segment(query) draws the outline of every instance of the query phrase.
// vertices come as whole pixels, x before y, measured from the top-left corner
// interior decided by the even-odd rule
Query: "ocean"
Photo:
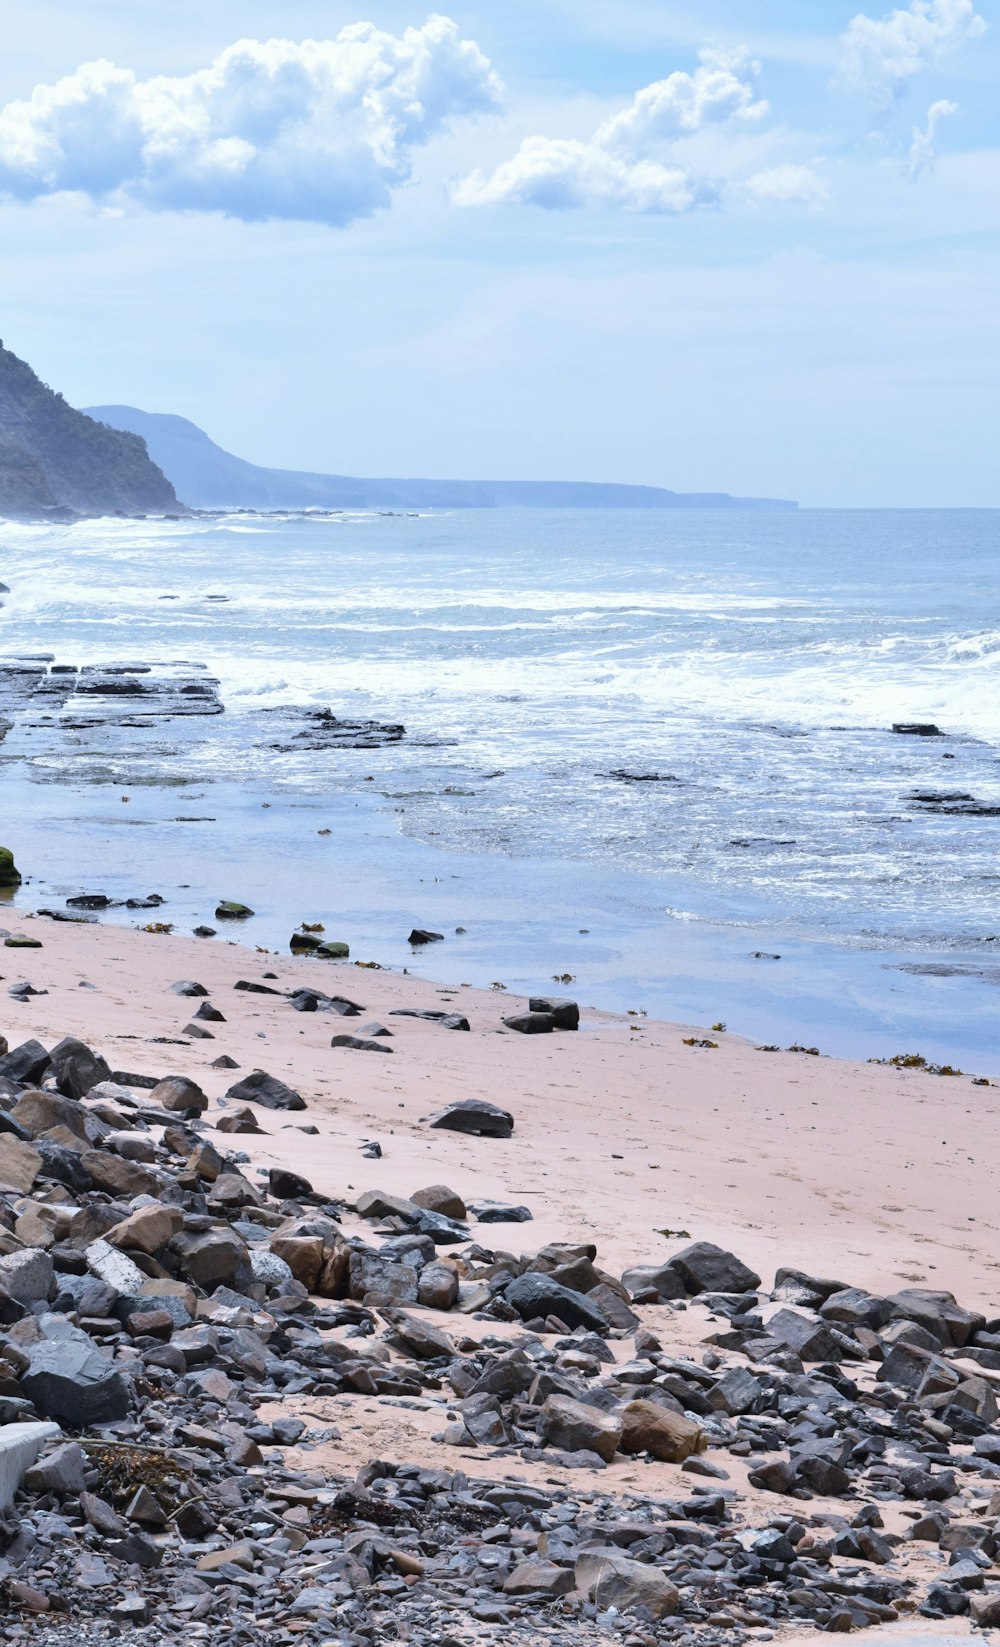
[[[81,892],[163,895],[161,918],[182,932],[211,919],[218,898],[242,899],[258,912],[235,936],[277,949],[306,920],[350,944],[353,955],[452,981],[565,991],[587,1004],[707,1025],[718,1021],[759,1041],[864,1057],[913,1052],[989,1075],[1000,1071],[1000,511],[623,512],[495,511],[0,526],[0,717],[11,726],[0,746],[1,844],[12,847],[27,878],[2,924]],[[10,686],[17,670],[116,663],[202,667],[218,682],[224,714],[96,724]],[[406,727],[382,748],[314,748],[302,710]],[[413,924],[444,933],[444,940],[414,953],[405,939]],[[936,725],[937,737],[892,731],[899,724]],[[109,919],[150,919],[115,909]]]

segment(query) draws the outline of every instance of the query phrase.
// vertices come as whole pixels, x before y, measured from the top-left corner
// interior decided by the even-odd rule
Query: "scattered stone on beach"
[[[467,1018],[462,1015],[434,1009],[392,1008],[389,1013],[390,1016],[405,1017],[424,1020],[438,1024],[442,1028],[459,1031],[470,1031],[471,1027]]]
[[[209,991],[205,986],[193,980],[181,980],[169,986],[171,993],[187,998],[193,998],[208,997]]]
[[[453,1102],[428,1118],[427,1124],[432,1128],[456,1131],[478,1136],[509,1138],[514,1130],[513,1116],[507,1111],[485,1100],[467,1099]]]
[[[215,918],[221,920],[246,920],[255,914],[254,910],[248,906],[237,901],[223,900],[218,905],[215,911]]]
[[[461,1196],[444,1184],[437,1184],[415,1191],[409,1199],[416,1206],[454,1220],[464,1221],[467,1215],[465,1204]]]
[[[417,947],[444,940],[444,934],[431,931],[427,929],[413,928],[409,935],[408,941],[412,946]]]
[[[42,941],[32,936],[21,934],[11,934],[4,939],[4,947],[10,949],[36,950],[44,947]]]
[[[225,1096],[226,1102],[242,1105],[256,1103],[268,1109],[279,1111],[298,1111],[306,1108],[305,1099],[279,1079],[261,1070],[256,1070],[229,1088]]]
[[[208,1099],[202,1089],[193,1081],[188,1078],[179,1076],[171,1076],[160,1080],[150,1093],[151,1102],[170,1112],[202,1114],[208,1107]]]
[[[552,1017],[554,1030],[575,1031],[579,1030],[580,1012],[577,1002],[565,998],[545,997],[534,997],[529,1000],[529,1013],[546,1015]]]
[[[530,1035],[552,1032],[556,1028],[554,1014],[547,1011],[530,1011],[526,1013],[505,1016],[502,1021],[507,1027],[521,1034]]]
[[[340,1034],[332,1037],[330,1044],[332,1048],[342,1048],[392,1054],[395,1048],[385,1045],[381,1039],[369,1038],[348,1034]]]

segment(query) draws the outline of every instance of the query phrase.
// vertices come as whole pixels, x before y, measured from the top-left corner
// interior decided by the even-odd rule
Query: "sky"
[[[1000,506],[1000,0],[917,0],[859,10],[857,0],[507,0],[426,8],[381,0],[4,0],[0,81],[0,337],[75,405],[122,403],[190,417],[226,448],[259,463],[350,474],[617,481],[792,498],[810,506]]]

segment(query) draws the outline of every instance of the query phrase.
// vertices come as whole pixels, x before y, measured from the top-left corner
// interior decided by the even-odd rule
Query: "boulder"
[[[52,1092],[28,1091],[19,1098],[12,1111],[13,1118],[35,1138],[61,1127],[66,1128],[82,1145],[94,1141],[101,1129],[99,1124],[78,1101]]]
[[[836,1341],[827,1325],[814,1316],[786,1308],[780,1310],[767,1321],[765,1330],[768,1337],[772,1338],[806,1362],[840,1361],[843,1356],[843,1349]]]
[[[576,1588],[602,1609],[615,1608],[618,1612],[631,1613],[639,1609],[655,1620],[673,1616],[680,1606],[680,1592],[658,1567],[628,1558],[615,1549],[582,1553],[576,1560],[574,1574]]]
[[[201,1115],[208,1107],[208,1099],[198,1084],[184,1076],[168,1076],[159,1081],[150,1092],[150,1102],[171,1113],[185,1113],[193,1111]]]
[[[72,1037],[66,1037],[53,1048],[50,1057],[51,1066],[49,1072],[54,1079],[59,1092],[74,1100],[81,1100],[96,1086],[111,1079],[111,1070],[104,1058],[94,1053],[84,1042]]]
[[[133,1213],[108,1232],[107,1238],[108,1244],[124,1252],[136,1251],[151,1255],[162,1249],[183,1226],[183,1215],[177,1207],[160,1204],[144,1207]]]
[[[503,1584],[503,1593],[516,1597],[539,1595],[551,1600],[567,1594],[575,1588],[575,1579],[569,1569],[543,1559],[533,1557],[519,1563],[510,1573]]]
[[[112,1152],[100,1150],[87,1150],[80,1156],[80,1163],[90,1175],[95,1185],[115,1197],[125,1200],[130,1200],[139,1195],[149,1195],[157,1199],[161,1186],[158,1177],[141,1165],[127,1160]]]
[[[624,1271],[621,1278],[623,1285],[634,1300],[651,1294],[656,1294],[656,1301],[668,1301],[686,1298],[688,1294],[684,1281],[679,1271],[670,1262],[658,1265],[635,1266]]]
[[[309,1293],[315,1291],[324,1262],[324,1242],[322,1236],[292,1235],[275,1234],[269,1244],[270,1252],[287,1264],[293,1278],[303,1284]]]
[[[252,917],[255,913],[251,907],[237,901],[223,900],[218,905],[215,912],[216,919],[225,920],[243,920]]]
[[[622,1422],[620,1418],[567,1396],[555,1394],[548,1397],[541,1409],[538,1420],[538,1436],[542,1445],[552,1445],[569,1452],[587,1451],[594,1453],[608,1463],[613,1459],[622,1435]]]
[[[0,1136],[0,1186],[23,1195],[30,1192],[43,1165],[43,1157],[40,1151],[11,1133],[3,1132]]]
[[[888,1298],[894,1316],[916,1323],[929,1332],[944,1346],[962,1347],[977,1333],[985,1328],[985,1316],[960,1307],[951,1293],[918,1288],[906,1288]]]
[[[59,1499],[85,1491],[84,1473],[86,1465],[85,1455],[77,1442],[67,1442],[58,1446],[42,1458],[26,1472],[25,1485],[29,1492],[55,1494]]]
[[[313,1192],[313,1187],[309,1180],[291,1170],[281,1167],[271,1167],[268,1174],[268,1183],[269,1193],[278,1200],[289,1200],[311,1196]]]
[[[262,1134],[263,1130],[252,1110],[246,1107],[242,1107],[229,1114],[224,1114],[216,1121],[216,1131],[227,1134]]]
[[[456,1131],[472,1135],[500,1138],[510,1138],[514,1129],[514,1121],[511,1113],[482,1099],[465,1099],[450,1104],[429,1118],[428,1125],[433,1128]]]
[[[467,1210],[461,1196],[445,1185],[438,1184],[416,1191],[409,1199],[416,1206],[454,1220],[466,1220]]]
[[[202,1233],[183,1231],[173,1239],[172,1248],[179,1259],[182,1275],[209,1293],[222,1284],[239,1291],[252,1280],[247,1248],[237,1235],[228,1229],[213,1229]]]
[[[0,887],[6,888],[20,886],[22,878],[17,869],[12,851],[5,847],[0,847]]]
[[[530,1011],[526,1013],[505,1016],[502,1021],[506,1027],[522,1034],[531,1035],[553,1032],[555,1025],[554,1015],[548,1012]]]
[[[627,1404],[622,1415],[620,1449],[629,1454],[648,1452],[654,1459],[671,1463],[681,1463],[689,1457],[707,1450],[707,1439],[700,1426],[687,1417],[653,1401],[641,1399]]]
[[[0,1256],[0,1288],[10,1298],[21,1304],[30,1305],[48,1300],[54,1285],[54,1266],[48,1252],[35,1248],[30,1248]]]
[[[555,1030],[574,1031],[579,1030],[580,1010],[577,1002],[563,998],[554,998],[537,997],[529,999],[529,1012],[540,1013],[551,1016]]]
[[[40,1042],[32,1039],[24,1042],[0,1057],[0,1079],[5,1079],[17,1084],[26,1085],[40,1081],[49,1067],[50,1058],[48,1052]]]
[[[430,1323],[398,1309],[389,1308],[382,1311],[391,1328],[390,1341],[405,1354],[421,1359],[453,1359],[456,1353],[454,1342],[447,1334]]]
[[[426,929],[413,928],[407,941],[414,946],[420,946],[434,942],[443,941],[445,935]]]
[[[761,1286],[761,1278],[729,1252],[709,1242],[699,1241],[692,1244],[673,1256],[670,1263],[677,1270],[691,1295],[706,1292],[740,1293],[755,1290]]]
[[[297,1111],[305,1109],[306,1103],[299,1094],[278,1079],[260,1070],[256,1070],[229,1088],[225,1096],[227,1103],[242,1104],[256,1103],[275,1111]]]
[[[90,1337],[60,1316],[46,1315],[39,1320],[43,1338],[28,1349],[29,1363],[21,1378],[21,1388],[40,1414],[72,1428],[81,1429],[122,1419],[127,1416],[129,1405],[128,1387],[112,1362],[96,1348]]]
[[[208,996],[209,992],[205,986],[193,980],[181,980],[169,986],[170,993],[186,998],[203,998]]]
[[[349,1290],[352,1298],[363,1302],[368,1299],[375,1299],[391,1304],[410,1304],[418,1302],[418,1272],[412,1265],[396,1262],[380,1253],[367,1249],[351,1250],[349,1262]]]
[[[555,1316],[571,1330],[581,1326],[603,1335],[607,1334],[609,1325],[604,1312],[584,1295],[562,1285],[543,1273],[530,1271],[511,1282],[505,1293],[506,1301],[524,1321]]]
[[[456,1269],[449,1263],[436,1261],[424,1266],[419,1273],[418,1288],[418,1302],[425,1307],[445,1311],[451,1310],[457,1300],[459,1291],[459,1278]]]

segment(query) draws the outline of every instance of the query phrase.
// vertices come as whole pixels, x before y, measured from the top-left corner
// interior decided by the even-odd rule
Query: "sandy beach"
[[[709,1239],[735,1251],[769,1283],[778,1265],[790,1265],[888,1293],[908,1284],[944,1288],[991,1316],[1000,1306],[995,1167],[1000,1141],[1000,1085],[796,1053],[771,1052],[712,1029],[584,1011],[579,1034],[524,1036],[504,1029],[502,1019],[528,1004],[503,992],[441,987],[395,972],[258,952],[233,942],[154,935],[121,927],[61,924],[0,911],[0,927],[41,939],[41,950],[3,952],[6,986],[26,978],[40,994],[6,1005],[2,1029],[12,1047],[32,1036],[46,1043],[75,1034],[102,1053],[113,1067],[150,1076],[181,1074],[195,1079],[214,1103],[236,1077],[210,1065],[222,1053],[288,1081],[304,1096],[319,1137],[303,1136],[288,1117],[267,1117],[268,1136],[244,1140],[255,1167],[279,1163],[307,1173],[321,1192],[343,1199],[375,1187],[401,1196],[438,1181],[453,1183],[464,1197],[522,1202],[532,1211],[531,1242],[592,1240],[608,1267],[662,1261],[689,1239]],[[502,1103],[516,1118],[511,1140],[478,1139],[426,1129],[421,1118],[462,1096]],[[364,1009],[361,1019],[332,1023],[328,1015],[295,1013],[284,998],[235,990],[238,981],[265,982],[279,992],[305,986],[348,997]],[[183,978],[202,982],[225,1015],[212,1040],[190,1041],[181,1036],[196,1004],[170,993]],[[392,1056],[329,1047],[332,1034],[376,1019],[392,1029]],[[445,1031],[432,1022],[389,1016],[395,1008],[457,1010],[469,1018],[469,1034]],[[373,1138],[382,1145],[382,1160],[361,1159],[358,1147]],[[719,1043],[712,1049],[685,1045],[691,1036]]]

